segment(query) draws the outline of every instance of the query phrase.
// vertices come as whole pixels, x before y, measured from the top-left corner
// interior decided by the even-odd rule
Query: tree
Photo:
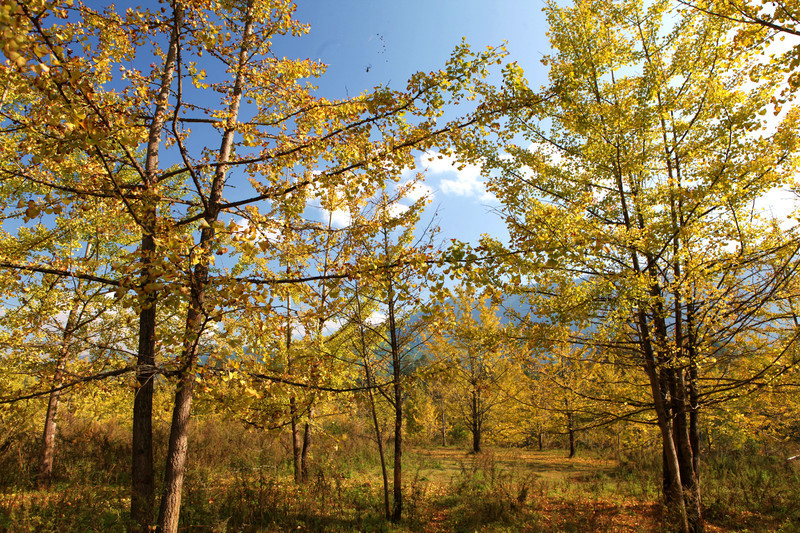
[[[481,138],[464,147],[464,156],[481,157],[486,169],[499,170],[489,186],[503,204],[513,251],[487,239],[483,249],[491,256],[505,258],[499,271],[522,291],[532,287],[538,312],[554,322],[580,329],[574,340],[614,353],[607,361],[627,360],[626,367],[643,369],[663,448],[665,502],[671,527],[683,531],[702,531],[698,466],[700,409],[704,403],[723,401],[731,391],[780,372],[790,338],[776,344],[770,331],[781,319],[771,307],[786,278],[765,267],[767,257],[796,254],[796,245],[774,239],[753,208],[753,201],[768,191],[789,181],[795,164],[796,116],[792,111],[777,128],[768,129],[758,116],[780,82],[773,75],[751,89],[741,85],[748,59],[730,45],[727,21],[690,12],[672,12],[670,3],[580,1],[569,7],[547,6],[554,55],[544,59],[550,68],[550,84],[539,96],[526,87],[518,68],[508,68],[501,97],[515,99],[521,110],[507,118],[506,130],[496,144]],[[725,384],[725,364],[739,363],[740,377]],[[791,262],[784,257],[777,270],[789,273]],[[676,22],[664,26],[668,13]],[[770,353],[762,358],[755,346]]]
[[[508,384],[512,366],[510,344],[506,340],[496,312],[491,306],[489,295],[476,295],[474,287],[468,285],[456,288],[452,301],[444,303],[432,322],[432,333],[428,350],[432,358],[432,364],[442,367],[442,371],[452,374],[453,387],[449,395],[453,396],[461,417],[466,423],[472,436],[472,452],[481,453],[483,437],[496,410],[511,398],[514,392]]]
[[[405,91],[382,88],[342,102],[316,97],[305,79],[322,74],[322,66],[307,60],[276,59],[270,50],[274,39],[302,34],[307,29],[292,18],[292,2],[241,1],[198,5],[176,1],[156,12],[134,9],[121,13],[112,8],[98,11],[79,4],[11,1],[3,5],[2,24],[10,38],[2,47],[11,65],[3,70],[5,143],[3,173],[27,187],[37,185],[26,211],[29,221],[45,206],[81,205],[98,197],[139,229],[141,245],[115,262],[117,276],[101,280],[119,288],[119,298],[134,292],[139,325],[133,445],[131,516],[138,529],[145,530],[153,523],[152,449],[150,423],[154,377],[160,372],[176,380],[175,404],[158,528],[173,532],[177,526],[200,338],[233,302],[266,298],[283,275],[268,268],[230,268],[258,246],[263,256],[277,258],[279,252],[268,242],[255,240],[260,225],[266,230],[277,212],[305,209],[299,193],[312,184],[320,190],[336,187],[351,191],[392,180],[413,161],[412,151],[458,135],[464,124],[484,121],[494,110],[484,107],[459,120],[436,124],[445,104],[464,97],[486,74],[486,66],[498,58],[493,50],[474,56],[464,44],[443,71],[414,75]],[[184,331],[157,344],[155,323],[160,309],[185,311]],[[243,236],[235,227],[233,217],[246,215],[255,222]],[[79,278],[92,275],[80,267],[61,269],[60,275]],[[157,351],[180,354],[158,364]],[[45,268],[6,262],[5,268]],[[217,150],[206,149],[213,136],[218,140]],[[144,65],[156,57],[149,70]]]
[[[242,237],[233,226],[232,216],[248,213],[255,232],[278,212],[305,208],[297,193],[313,184],[319,189],[341,186],[350,191],[394,179],[412,160],[412,151],[456,135],[463,124],[484,121],[488,107],[448,124],[435,123],[444,104],[462,98],[486,73],[486,65],[498,59],[493,50],[474,57],[465,45],[458,49],[444,71],[415,75],[404,92],[383,88],[337,103],[314,96],[304,79],[322,74],[322,66],[306,60],[277,59],[269,52],[274,38],[302,34],[306,29],[291,18],[292,3],[238,2],[198,6],[177,1],[157,12],[133,9],[121,14],[111,8],[100,12],[81,5],[11,2],[3,4],[3,30],[16,37],[3,44],[11,65],[2,71],[7,95],[4,120],[15,151],[5,150],[4,173],[24,184],[34,184],[52,194],[34,193],[26,213],[35,218],[47,200],[58,206],[101,197],[137,226],[142,239],[138,248],[116,262],[118,277],[103,280],[137,295],[135,307],[140,316],[137,368],[139,383],[134,402],[134,439],[131,511],[133,522],[144,531],[152,522],[153,479],[150,430],[151,388],[156,372],[176,377],[175,405],[159,524],[165,532],[176,529],[187,446],[187,433],[201,337],[231,302],[264,297],[281,276],[264,267],[232,276],[213,264],[218,252],[231,264],[257,245],[266,257],[276,252],[269,243],[255,243],[252,232]],[[184,332],[159,344],[164,353],[179,353],[175,360],[156,365],[156,318],[160,308],[186,310]],[[91,275],[79,268],[63,270],[62,275],[76,277]],[[212,134],[220,141],[216,151],[200,147],[208,143]],[[141,59],[158,58],[148,72]],[[230,175],[234,174],[240,188],[231,190]],[[74,182],[61,182],[62,175],[76,175]],[[208,106],[211,94],[218,96],[218,103]],[[354,178],[356,168],[370,171]]]
[[[350,318],[359,332],[354,352],[362,359],[368,382],[374,384],[378,375],[390,376],[390,391],[385,391],[383,387],[376,387],[391,406],[394,420],[393,504],[390,518],[393,523],[401,520],[403,508],[402,473],[404,407],[407,376],[415,363],[415,357],[421,344],[422,322],[417,315],[420,309],[420,293],[430,267],[432,229],[427,227],[418,238],[414,231],[427,198],[421,198],[408,207],[398,203],[411,184],[405,184],[396,196],[390,196],[385,188],[376,192],[370,209],[353,217],[353,224],[362,224],[365,219],[373,220],[372,231],[356,236],[352,247],[360,262],[369,266],[355,287],[354,302]],[[374,397],[370,397],[376,436],[380,442],[380,433],[374,406]],[[367,352],[367,336],[372,338],[372,357]],[[368,309],[373,309],[373,316],[365,316]],[[384,370],[379,375],[377,368]]]

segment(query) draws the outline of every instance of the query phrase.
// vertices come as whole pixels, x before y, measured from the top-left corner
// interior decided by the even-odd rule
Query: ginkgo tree
[[[353,294],[348,316],[352,326],[357,331],[350,350],[361,360],[370,390],[370,403],[377,440],[380,441],[380,427],[377,419],[373,386],[391,407],[394,428],[393,443],[392,507],[389,513],[388,479],[382,448],[379,448],[384,479],[384,501],[387,518],[394,522],[401,521],[404,504],[402,484],[403,478],[404,431],[406,388],[409,374],[418,357],[418,351],[423,341],[420,297],[433,261],[431,240],[435,229],[429,227],[417,232],[417,225],[427,198],[420,198],[410,206],[405,206],[399,201],[414,183],[402,185],[397,195],[390,195],[385,187],[376,191],[371,203],[360,211],[351,211],[354,224],[362,224],[369,220],[373,221],[368,232],[353,238],[353,252],[366,269],[349,291]],[[389,382],[386,388],[376,383],[383,378]]]
[[[176,0],[157,9],[94,9],[77,2],[6,0],[0,6],[4,52],[9,62],[2,68],[4,141],[2,173],[28,189],[21,223],[48,224],[47,211],[71,209],[74,215],[98,198],[108,203],[109,216],[126,218],[140,243],[112,263],[116,274],[98,279],[116,288],[121,302],[130,302],[139,316],[133,443],[131,516],[142,531],[153,523],[152,390],[156,373],[163,373],[175,381],[175,400],[158,525],[162,531],[176,531],[187,452],[187,435],[201,339],[232,303],[267,299],[284,272],[267,267],[235,270],[235,261],[255,248],[277,260],[281,253],[268,241],[255,239],[282,212],[305,209],[301,192],[312,185],[320,191],[337,186],[351,194],[398,177],[402,168],[413,165],[413,151],[458,137],[463,125],[484,123],[498,110],[486,104],[451,122],[436,121],[447,103],[472,98],[489,65],[501,58],[494,49],[475,55],[463,44],[442,71],[413,75],[404,91],[382,87],[349,100],[331,101],[316,96],[306,80],[322,74],[324,67],[312,61],[278,58],[271,52],[273,40],[301,35],[308,29],[292,18],[293,2],[256,0],[198,4]],[[158,339],[156,324],[162,311],[178,310],[186,316],[183,331]],[[53,267],[63,276],[82,278],[95,276],[88,265],[58,264]],[[5,267],[43,269],[42,263],[8,260]],[[253,223],[242,233],[233,218],[246,215]],[[156,356],[175,352],[174,358]]]
[[[519,367],[512,357],[513,345],[506,337],[489,294],[477,295],[474,286],[464,285],[455,289],[453,298],[443,302],[430,318],[431,335],[428,345],[431,367],[427,374],[440,373],[450,375],[449,400],[455,406],[459,417],[466,425],[472,435],[472,452],[481,453],[485,433],[502,418],[498,413],[513,399],[519,376]]]
[[[587,324],[583,332],[596,349],[614,353],[606,362],[625,361],[626,368],[638,368],[660,433],[664,460],[664,494],[670,528],[681,531],[703,531],[698,470],[700,413],[704,404],[722,401],[755,382],[782,372],[794,338],[773,335],[783,318],[775,313],[774,300],[785,285],[798,249],[792,239],[779,240],[753,202],[769,191],[790,182],[795,166],[797,115],[792,109],[777,126],[759,118],[771,96],[780,91],[781,76],[767,75],[757,83],[745,84],[754,56],[740,53],[731,43],[731,21],[689,10],[677,11],[671,2],[599,2],[580,0],[567,7],[551,3],[546,9],[554,53],[545,59],[551,83],[538,94],[527,87],[519,67],[509,66],[499,98],[513,99],[520,109],[506,118],[505,128],[494,140],[477,136],[462,148],[462,158],[477,158],[492,175],[489,187],[501,201],[511,237],[511,250],[488,238],[483,245],[503,274],[524,293],[535,287],[537,313],[568,325],[577,318]],[[732,364],[740,371],[734,380],[726,373]],[[780,258],[771,269],[767,258]]]

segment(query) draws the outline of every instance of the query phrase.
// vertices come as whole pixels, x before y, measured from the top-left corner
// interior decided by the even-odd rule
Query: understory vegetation
[[[391,524],[383,517],[379,461],[362,424],[341,420],[325,423],[313,456],[309,479],[300,485],[293,481],[290,443],[286,432],[265,432],[211,415],[198,417],[190,432],[194,460],[188,468],[180,530],[201,532],[276,531],[452,531],[611,532],[662,531],[660,459],[654,437],[633,448],[615,449],[613,431],[595,431],[582,435],[578,455],[567,458],[567,441],[564,435],[547,435],[544,448],[490,446],[478,455],[470,451],[466,437],[444,448],[417,436],[406,460],[407,515],[401,524]],[[37,491],[30,465],[37,463],[38,443],[28,436],[6,446],[0,457],[0,531],[18,532],[71,531],[125,531],[128,525],[130,436],[124,422],[116,419],[90,420],[70,416],[63,424],[52,488]],[[722,439],[714,444],[702,461],[705,511],[708,531],[800,531],[800,462],[786,460],[791,448],[779,442],[749,440],[738,444]],[[156,427],[157,456],[166,454],[167,425],[163,421]]]

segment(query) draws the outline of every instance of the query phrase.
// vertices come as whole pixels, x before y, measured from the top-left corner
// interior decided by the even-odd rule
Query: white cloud
[[[264,240],[266,241],[277,242],[280,238],[279,225],[276,220],[272,220],[270,225],[257,226],[254,230],[254,236],[256,241]],[[250,221],[246,219],[242,218],[235,222],[237,229],[233,232],[243,236],[251,232],[250,227]]]
[[[793,191],[784,187],[773,189],[763,195],[754,202],[754,210],[766,218],[774,218],[783,229],[789,229],[798,223],[791,215],[797,210],[798,204],[798,197]]]
[[[481,179],[482,170],[479,166],[472,164],[463,164],[451,156],[441,154],[436,152],[428,151],[421,157],[421,161],[427,171],[433,174],[455,174],[455,178],[442,178],[440,182],[441,193],[459,196],[476,197],[483,201],[493,202],[497,199],[485,189],[485,184]]]
[[[387,320],[387,316],[385,313],[375,310],[364,322],[370,326],[375,327],[383,323]]]
[[[334,318],[329,320],[325,322],[323,329],[323,335],[328,336],[338,331],[347,324],[347,320],[343,319],[338,319]]]
[[[338,228],[343,228],[349,226],[352,221],[351,213],[347,210],[337,209],[330,212],[324,208],[320,208],[323,214],[324,221],[330,221],[331,226]]]
[[[406,181],[398,184],[397,189],[402,192],[403,196],[413,202],[415,202],[425,197],[432,199],[434,195],[432,189],[428,186],[418,181],[411,182]]]
[[[409,207],[398,203],[394,202],[387,207],[387,213],[390,218],[396,218],[400,216],[407,211],[408,211]]]

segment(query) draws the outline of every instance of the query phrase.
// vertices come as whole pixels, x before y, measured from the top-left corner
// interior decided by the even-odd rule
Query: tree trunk
[[[164,491],[159,512],[158,531],[165,533],[177,533],[182,493],[182,487],[185,475],[188,441],[189,426],[195,376],[195,368],[194,361],[191,361],[188,369],[182,373],[176,392],[164,480]]]
[[[576,451],[575,440],[574,417],[574,413],[571,411],[567,411],[567,421],[569,440],[569,458],[574,458]]]
[[[296,400],[293,395],[290,399],[291,430],[292,444],[293,472],[294,476],[294,481],[299,484],[302,480],[302,469],[301,465],[302,459],[302,442],[300,434],[300,430],[297,419],[296,412]]]
[[[40,490],[48,488],[51,485],[53,464],[54,459],[57,416],[60,398],[62,391],[51,391],[49,398],[44,427],[42,442],[42,454],[37,479],[37,485]],[[63,373],[60,361],[53,378],[53,387],[59,387],[63,382]]]
[[[132,418],[131,500],[130,515],[130,530],[144,533],[150,531],[155,517],[155,491],[152,432],[152,408],[154,388],[156,340],[155,336],[157,291],[145,292],[139,315],[138,346],[135,389]],[[176,68],[181,27],[183,23],[183,8],[178,4],[174,5],[171,37],[152,120],[149,127],[145,166],[144,186],[145,192],[142,218],[141,265],[141,284],[144,288],[152,279],[152,266],[156,258],[156,243],[155,236],[157,221],[156,200],[158,180],[159,153],[162,127],[165,121],[169,98]]]
[[[301,483],[303,479],[302,468],[302,441],[300,435],[300,429],[298,423],[296,398],[293,394],[289,399],[290,419],[292,446],[292,455],[294,480],[297,484]],[[286,322],[285,343],[287,362],[287,370],[291,376],[294,370],[293,365],[293,358],[291,353],[292,337],[291,310],[291,302],[288,295],[286,299],[287,318]],[[287,278],[290,270],[287,263]]]
[[[388,278],[388,311],[390,346],[392,358],[393,372],[393,382],[395,421],[394,428],[394,452],[393,491],[394,505],[391,520],[395,524],[400,521],[402,514],[403,501],[402,488],[402,407],[403,403],[402,392],[402,373],[401,362],[395,317],[394,300],[395,296],[391,278]],[[384,234],[385,239],[389,238]],[[388,242],[385,243],[388,249]]]
[[[371,413],[379,454],[383,484],[385,517],[389,521],[392,517],[390,503],[388,473],[383,446],[383,438],[377,414],[376,406],[374,397],[374,393],[372,389],[374,381],[371,377],[371,373],[365,357],[365,366],[367,377],[367,382]]]
[[[311,424],[311,419],[313,416],[313,408],[310,408],[309,413],[309,420],[304,425],[303,441],[301,453],[301,481],[304,482],[309,479],[309,462],[308,460],[310,448],[312,431]]]
[[[472,392],[471,413],[471,430],[473,438],[473,444],[472,449],[473,453],[481,453],[481,438],[480,415],[480,410],[478,392],[474,388]]]
[[[701,533],[705,530],[700,507],[699,484],[694,467],[695,461],[693,454],[689,430],[688,415],[686,408],[685,384],[682,369],[678,369],[674,374],[675,383],[674,410],[675,422],[673,428],[674,438],[678,455],[684,497],[690,533]]]
[[[152,427],[152,411],[155,371],[155,342],[156,308],[155,295],[151,295],[148,306],[141,310],[139,318],[139,342],[137,359],[136,384],[133,407],[131,481],[132,485],[131,506],[131,530],[143,533],[149,532],[154,519],[155,484]],[[150,248],[147,254],[156,249],[152,236],[145,236],[142,246]],[[144,276],[148,275],[146,269]]]
[[[37,478],[37,485],[39,489],[44,489],[50,486],[55,452],[55,440],[57,429],[57,417],[62,390],[53,390],[50,394],[47,408],[42,440],[42,453]],[[70,351],[70,345],[78,319],[78,302],[76,298],[71,307],[63,331],[61,344],[52,383],[52,388],[57,388],[62,385],[64,370]],[[75,292],[80,293],[82,284],[80,282]]]
[[[209,269],[212,245],[216,237],[215,223],[219,216],[228,163],[233,149],[233,143],[245,81],[244,74],[253,27],[253,0],[248,0],[243,17],[244,25],[236,70],[236,76],[230,98],[230,118],[223,135],[218,154],[218,163],[211,184],[211,188],[203,218],[206,223],[202,230],[197,248],[193,253],[199,254],[191,279],[190,296],[180,361],[182,367],[176,393],[165,473],[164,487],[159,514],[158,529],[160,533],[177,533],[183,481],[185,474],[189,424],[199,344],[209,310],[205,306],[206,291],[209,281]]]
[[[205,291],[208,281],[208,261],[202,260],[195,266],[184,335],[184,344],[179,362],[183,364],[176,389],[164,477],[164,485],[159,512],[157,532],[162,533],[176,533],[178,528],[183,483],[185,474],[188,446],[188,436],[199,342],[204,326],[203,313],[205,298]],[[210,226],[202,230],[200,250],[205,250],[213,237],[213,227]]]
[[[442,409],[441,416],[441,444],[442,448],[447,446],[446,433],[446,422],[445,413],[444,409]]]
[[[399,372],[395,371],[395,377],[394,390],[395,412],[394,457],[393,486],[393,490],[394,506],[391,521],[395,523],[400,521],[402,514],[403,501],[402,488],[402,391],[399,380]]]
[[[639,308],[638,317],[638,324],[640,340],[645,370],[648,376],[658,423],[662,439],[662,451],[664,482],[664,495],[667,526],[673,530],[683,533],[689,533],[689,526],[680,473],[680,468],[677,451],[673,440],[672,419],[667,400],[667,393],[669,389],[665,387],[664,378],[665,374],[657,369],[655,353],[650,338],[648,318],[643,310]]]

